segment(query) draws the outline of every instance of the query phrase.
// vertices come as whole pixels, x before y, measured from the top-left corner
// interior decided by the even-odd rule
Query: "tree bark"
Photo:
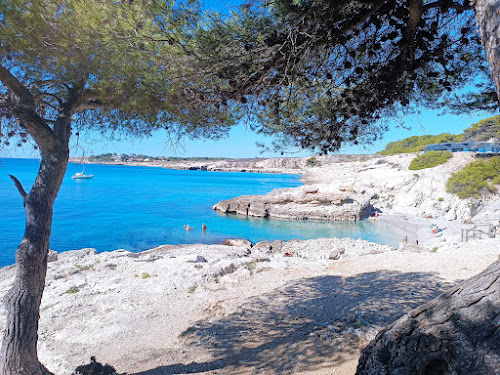
[[[500,374],[500,260],[473,278],[461,283],[434,300],[410,312],[379,333],[363,352],[357,370],[357,375],[385,375],[389,374],[406,375],[487,375]]]
[[[359,362],[357,370],[357,375],[384,375],[388,374],[407,375],[456,375],[460,374],[477,375],[500,374],[500,260],[476,276],[460,284],[438,298],[412,311],[378,334],[376,338],[365,348]],[[470,2],[474,7],[484,49],[496,87],[497,97],[500,104],[500,0],[474,0]]]
[[[16,257],[16,274],[13,286],[6,296],[4,301],[7,309],[7,324],[0,353],[0,375],[39,375],[52,374],[38,361],[37,348],[39,312],[44,287],[47,267],[47,257],[52,224],[53,204],[60,188],[66,169],[69,155],[67,147],[61,147],[57,152],[43,152],[39,171],[33,186],[31,190],[24,200],[26,219],[26,224],[24,237],[17,250]]]
[[[498,100],[500,104],[500,1],[496,0],[477,0],[472,1],[476,14],[476,18],[480,33],[482,43],[492,76],[495,83]]]
[[[81,90],[86,85],[82,82],[68,89],[67,101],[61,104],[57,119],[52,128],[38,113],[35,100],[30,91],[7,69],[0,64],[0,81],[8,88],[11,99],[12,113],[36,142],[41,152],[41,161],[39,170],[31,190],[28,195],[17,178],[11,176],[23,199],[26,217],[25,233],[16,253],[16,274],[13,286],[5,297],[4,301],[7,312],[7,323],[0,352],[0,375],[40,375],[51,374],[38,360],[37,350],[39,311],[44,288],[47,268],[47,258],[52,224],[53,206],[65,174],[69,157],[69,140],[71,133],[72,114],[81,101]]]

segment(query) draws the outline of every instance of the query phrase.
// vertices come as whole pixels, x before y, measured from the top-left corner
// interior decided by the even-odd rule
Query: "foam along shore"
[[[138,374],[271,374],[288,373],[308,375],[354,374],[360,351],[378,330],[411,309],[435,297],[457,281],[471,277],[495,261],[500,253],[498,239],[490,239],[461,243],[450,237],[438,246],[405,244],[398,249],[354,239],[326,239],[261,242],[253,246],[245,241],[234,241],[232,245],[202,245],[162,246],[140,253],[132,253],[122,250],[97,254],[93,248],[52,254],[42,303],[39,336],[39,353],[41,361],[56,374],[67,375],[77,366],[88,362],[93,355],[99,362],[112,364],[119,373]],[[15,265],[0,269],[0,297],[4,296],[13,281]],[[0,317],[5,328],[5,312],[2,307]]]

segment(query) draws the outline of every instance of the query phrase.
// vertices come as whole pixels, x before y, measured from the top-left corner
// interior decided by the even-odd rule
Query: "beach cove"
[[[83,168],[78,164],[70,164],[62,187],[55,204],[51,248],[59,252],[87,247],[96,248],[99,252],[123,249],[134,252],[142,251],[164,244],[183,244],[196,243],[219,244],[228,238],[243,238],[253,242],[268,240],[308,239],[322,237],[342,237],[361,238],[371,241],[396,246],[402,235],[397,229],[392,233],[390,228],[383,224],[369,222],[347,223],[338,223],[311,221],[273,220],[242,217],[213,211],[212,206],[222,200],[245,194],[265,194],[277,188],[300,186],[301,169],[294,169],[295,174],[273,173],[240,173],[241,165],[225,173],[196,170],[175,170],[157,166],[147,168],[131,165],[87,165],[85,169],[96,176],[91,180],[75,180],[70,177]],[[0,170],[0,203],[3,213],[0,219],[0,266],[13,264],[15,251],[24,231],[25,219],[21,198],[8,175],[13,174],[26,186],[32,183],[40,163],[35,159],[2,159]],[[274,168],[274,172],[290,172],[282,164],[282,169]],[[189,225],[195,229],[187,232],[183,225]],[[202,231],[202,224],[206,225],[208,230]]]
[[[329,163],[307,170],[302,179],[304,185],[255,197],[255,201],[269,206],[282,204],[277,197],[308,197],[288,211],[293,215],[308,213],[318,202],[325,207],[339,201],[339,194],[348,195],[342,202],[362,212],[366,204],[382,211],[374,221],[399,227],[409,239],[395,247],[354,239],[325,238],[306,240],[246,242],[233,240],[226,245],[189,244],[160,246],[138,253],[121,250],[98,253],[94,248],[50,254],[49,268],[41,312],[39,350],[40,359],[58,374],[69,374],[76,366],[87,363],[94,354],[99,362],[112,364],[119,373],[152,375],[161,374],[255,374],[354,375],[361,349],[385,326],[412,309],[436,297],[457,282],[473,276],[498,259],[500,252],[498,237],[460,242],[461,230],[470,226],[465,219],[498,221],[498,202],[494,199],[482,202],[475,209],[444,191],[444,178],[465,163],[469,155],[458,155],[445,165],[415,173],[407,168],[411,155],[335,163]],[[5,294],[13,280],[14,265],[0,269],[0,297]],[[431,225],[436,225],[443,231],[433,234]],[[367,172],[371,177],[370,185],[364,185]],[[350,180],[352,189],[344,189]],[[0,315],[5,320],[3,306]]]

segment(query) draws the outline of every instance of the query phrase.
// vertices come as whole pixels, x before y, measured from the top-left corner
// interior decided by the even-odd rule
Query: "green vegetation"
[[[68,289],[63,293],[67,294],[74,294],[79,292],[80,291],[78,287],[74,286],[75,287],[72,287]]]
[[[500,115],[492,117],[482,120],[468,128],[464,130],[463,135],[464,140],[487,141],[493,138],[500,139]]]
[[[318,161],[315,157],[311,157],[306,160],[306,165],[312,167],[319,166],[321,164],[319,160]]]
[[[246,262],[245,267],[250,271],[251,275],[256,268],[256,264],[259,262],[257,260],[253,260],[253,261],[247,263]]]
[[[92,268],[93,270],[93,267],[89,266],[90,265],[85,265],[75,264],[75,268],[76,266],[79,270],[83,271],[90,270]]]
[[[95,156],[93,155],[88,158],[89,161],[92,162],[112,161],[114,160],[114,158],[115,154],[109,153],[105,153],[107,154],[95,155]]]
[[[148,273],[147,272],[143,272],[141,276],[142,279],[146,279],[152,276]]]
[[[438,249],[438,247],[433,247],[433,250],[432,248],[431,253],[436,253]]]
[[[455,194],[462,199],[473,197],[480,197],[482,193],[489,191],[495,191],[496,189],[495,185],[500,184],[500,157],[495,157],[488,160],[479,160],[468,164],[459,172],[452,174],[447,183],[447,191]]]
[[[392,155],[400,153],[411,153],[423,151],[426,145],[442,143],[447,142],[457,142],[462,140],[462,136],[446,133],[442,133],[444,134],[435,135],[413,136],[399,141],[388,143],[385,149],[377,153],[384,155]]]
[[[418,156],[412,160],[409,166],[409,170],[417,170],[422,169],[431,168],[444,163],[453,156],[451,151],[430,151],[425,153]]]
[[[388,143],[384,150],[378,152],[378,154],[387,155],[392,155],[400,153],[411,153],[423,151],[427,145],[450,142],[473,141],[479,142],[486,141],[497,138],[500,139],[500,115],[484,119],[464,130],[462,134],[456,134],[445,133],[437,135],[412,136],[399,141]]]

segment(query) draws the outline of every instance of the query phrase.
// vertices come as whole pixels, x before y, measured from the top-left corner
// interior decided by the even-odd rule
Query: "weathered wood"
[[[358,365],[357,375],[456,375],[460,374],[475,375],[485,375],[500,374],[500,260],[475,277],[461,283],[434,300],[410,312],[379,333],[363,352]]]

